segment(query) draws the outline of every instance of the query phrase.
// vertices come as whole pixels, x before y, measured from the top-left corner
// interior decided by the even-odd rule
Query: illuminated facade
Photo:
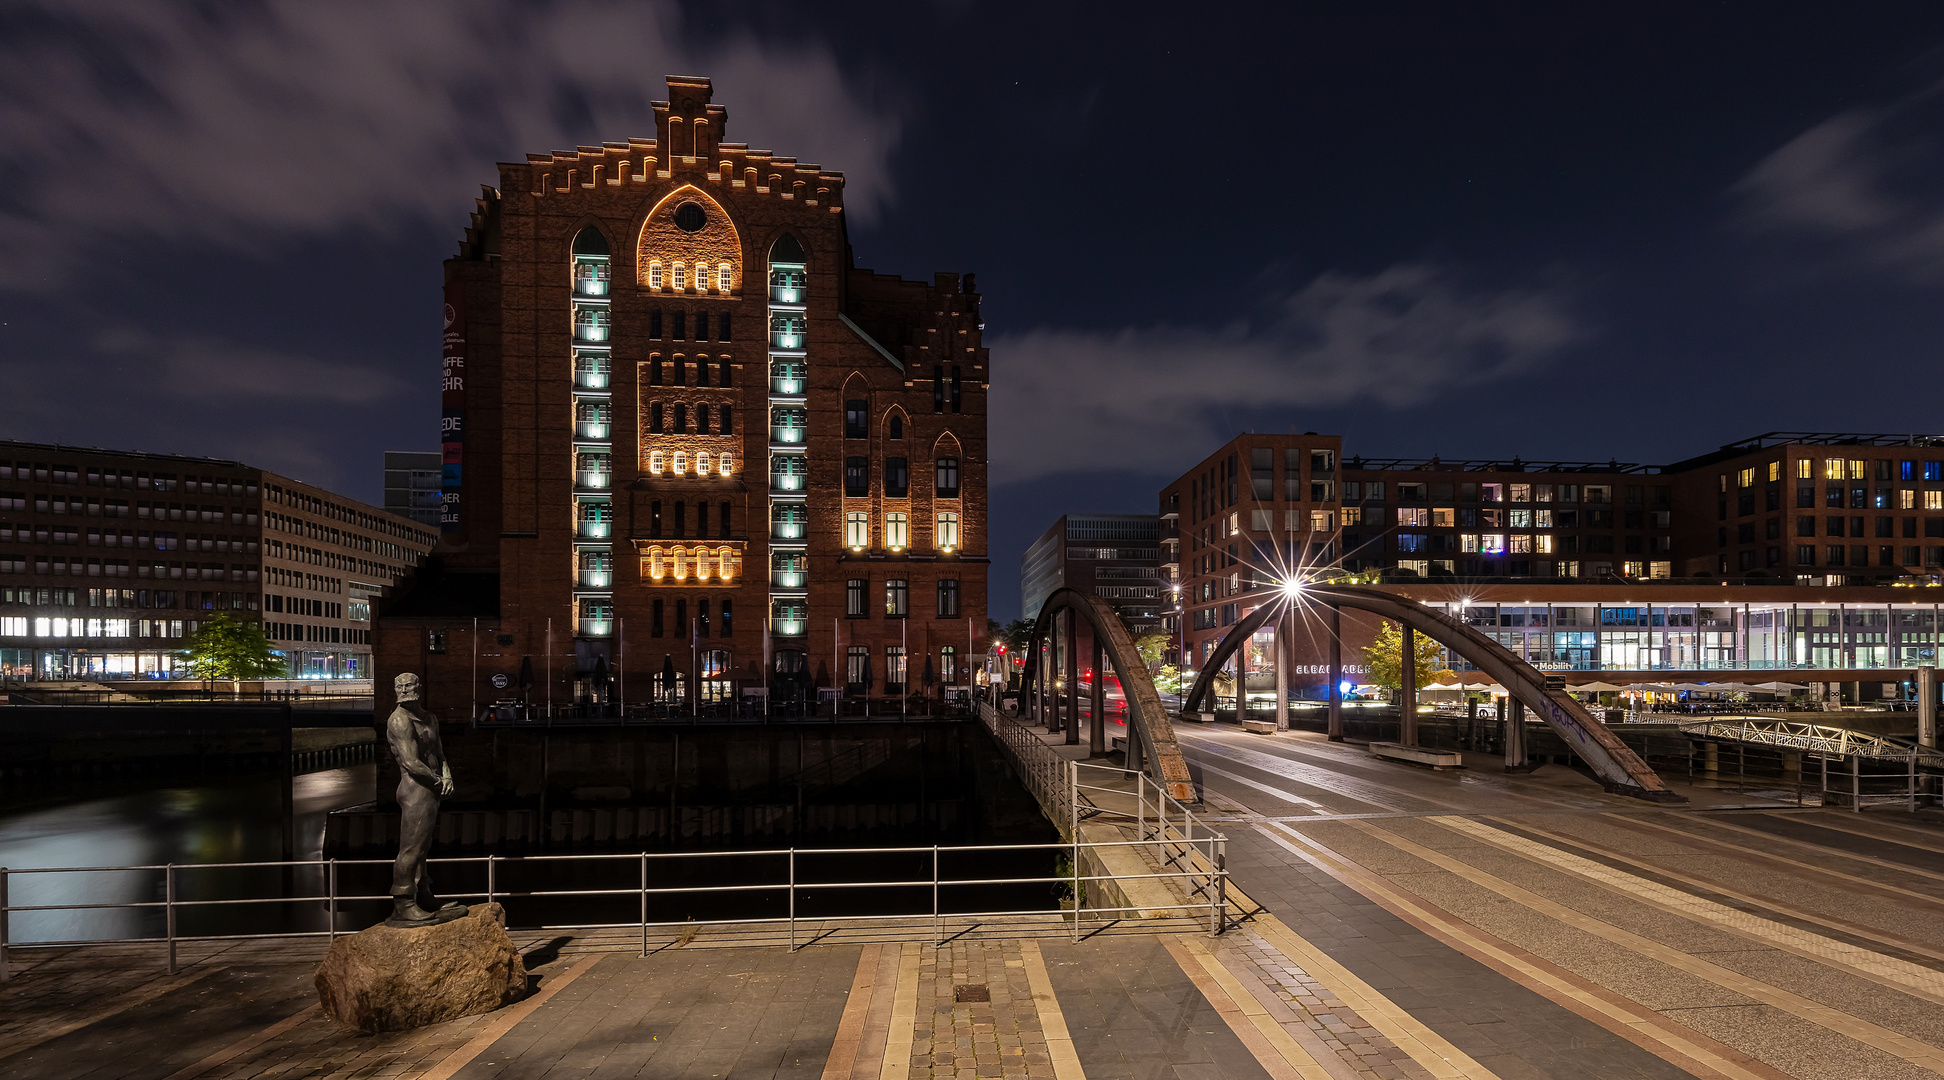
[[[340,495],[234,461],[17,442],[0,442],[0,678],[46,680],[149,680],[182,677],[181,649],[202,621],[218,613],[259,625],[288,662],[291,678],[370,679],[373,599],[419,564],[437,537],[430,527]]]
[[[856,696],[937,695],[969,678],[965,659],[985,646],[985,465],[987,358],[971,275],[941,274],[925,284],[851,268],[840,173],[722,140],[726,114],[703,79],[670,79],[670,101],[655,104],[657,136],[502,165],[499,188],[481,198],[460,256],[447,262],[446,529],[437,565],[381,619],[381,669],[441,670],[432,702],[447,713],[506,698],[528,668],[526,704],[612,711],[622,703],[713,706],[767,692],[773,701],[810,699],[816,687]]]
[[[1163,577],[1178,610],[1170,627],[1192,666],[1293,567],[1314,566],[1373,576],[1435,604],[1478,603],[1469,614],[1536,663],[1587,671],[1902,669],[1933,661],[1939,622],[1927,588],[1944,581],[1944,437],[1772,432],[1664,467],[1609,462],[1343,458],[1340,436],[1244,435],[1224,446],[1161,492]]]

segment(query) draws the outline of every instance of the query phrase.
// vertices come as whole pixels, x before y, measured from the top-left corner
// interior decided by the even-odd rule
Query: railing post
[[[496,862],[497,856],[488,854],[487,863],[487,900],[488,904],[496,902]]]
[[[788,850],[788,909],[790,944],[790,950],[794,952],[796,945],[795,881],[796,883],[795,863],[796,849],[793,847]]]
[[[1208,887],[1210,924],[1209,931],[1211,936],[1218,936],[1223,928],[1220,909],[1220,900],[1216,883],[1218,868],[1217,856],[1215,850],[1215,843],[1211,837],[1209,844],[1208,858],[1209,872]]]
[[[1852,812],[1860,812],[1860,764],[1861,758],[1860,753],[1851,756],[1852,772]]]
[[[932,848],[932,894],[934,913],[934,942],[942,945],[942,919],[940,899],[940,858],[939,847],[935,844]]]
[[[1226,932],[1227,916],[1226,882],[1227,878],[1226,865],[1226,846],[1225,839],[1216,839],[1216,887],[1219,899],[1219,912],[1221,932]]]
[[[0,866],[0,984],[10,981],[10,973],[8,953],[10,904],[8,888],[9,884],[8,868]]]
[[[1080,837],[1078,831],[1077,797],[1073,802],[1070,822],[1072,850],[1071,862],[1073,917],[1073,939],[1076,943],[1080,940],[1081,930],[1080,922],[1083,897],[1082,892],[1080,858]],[[1068,762],[1068,776],[1077,796],[1077,763]]]
[[[1914,814],[1917,804],[1916,792],[1917,786],[1916,761],[1917,750],[1914,746],[1909,752],[1908,761],[1908,811]]]
[[[165,867],[165,918],[167,945],[167,973],[173,975],[177,970],[176,923],[175,901],[176,895],[175,864],[171,863]]]
[[[1137,838],[1145,840],[1146,836],[1145,825],[1145,782],[1144,773],[1136,772],[1137,782]]]
[[[641,955],[644,959],[648,954],[648,894],[647,890],[648,876],[648,855],[644,850],[640,858],[640,905],[641,927]]]
[[[334,941],[336,936],[338,867],[336,858],[328,860],[327,871],[327,930],[329,940]]]

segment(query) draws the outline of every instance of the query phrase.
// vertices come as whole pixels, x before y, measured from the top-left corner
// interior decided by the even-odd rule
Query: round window
[[[675,210],[673,220],[678,227],[687,232],[696,232],[703,228],[708,221],[702,208],[697,204],[691,202],[682,204]]]

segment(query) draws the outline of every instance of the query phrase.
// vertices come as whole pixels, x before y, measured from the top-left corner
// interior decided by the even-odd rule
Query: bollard
[[[171,863],[165,867],[165,917],[167,944],[167,972],[172,975],[177,972],[176,924],[175,901],[176,888],[175,877],[175,864]]]

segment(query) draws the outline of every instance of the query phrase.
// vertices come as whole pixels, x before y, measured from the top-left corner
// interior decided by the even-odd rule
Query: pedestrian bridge
[[[1182,700],[1181,713],[1195,712],[1209,696],[1214,679],[1228,659],[1262,627],[1273,626],[1278,635],[1277,657],[1286,659],[1288,642],[1299,622],[1321,631],[1331,653],[1330,702],[1331,735],[1341,737],[1341,609],[1362,610],[1399,623],[1405,632],[1406,681],[1399,742],[1416,745],[1415,678],[1409,666],[1414,635],[1425,634],[1497,681],[1520,707],[1532,710],[1586,763],[1609,791],[1659,803],[1684,801],[1668,789],[1656,772],[1564,690],[1549,684],[1547,675],[1481,632],[1432,608],[1380,589],[1351,585],[1305,584],[1275,594],[1230,629]],[[1103,674],[1111,667],[1127,698],[1128,767],[1150,772],[1174,799],[1195,800],[1194,786],[1167,711],[1124,625],[1105,601],[1072,588],[1060,588],[1045,600],[1028,645],[1023,701],[1051,727],[1064,712],[1068,742],[1079,742],[1080,623],[1088,625],[1093,661],[1090,670]],[[1092,679],[1091,753],[1105,754],[1104,677]]]

